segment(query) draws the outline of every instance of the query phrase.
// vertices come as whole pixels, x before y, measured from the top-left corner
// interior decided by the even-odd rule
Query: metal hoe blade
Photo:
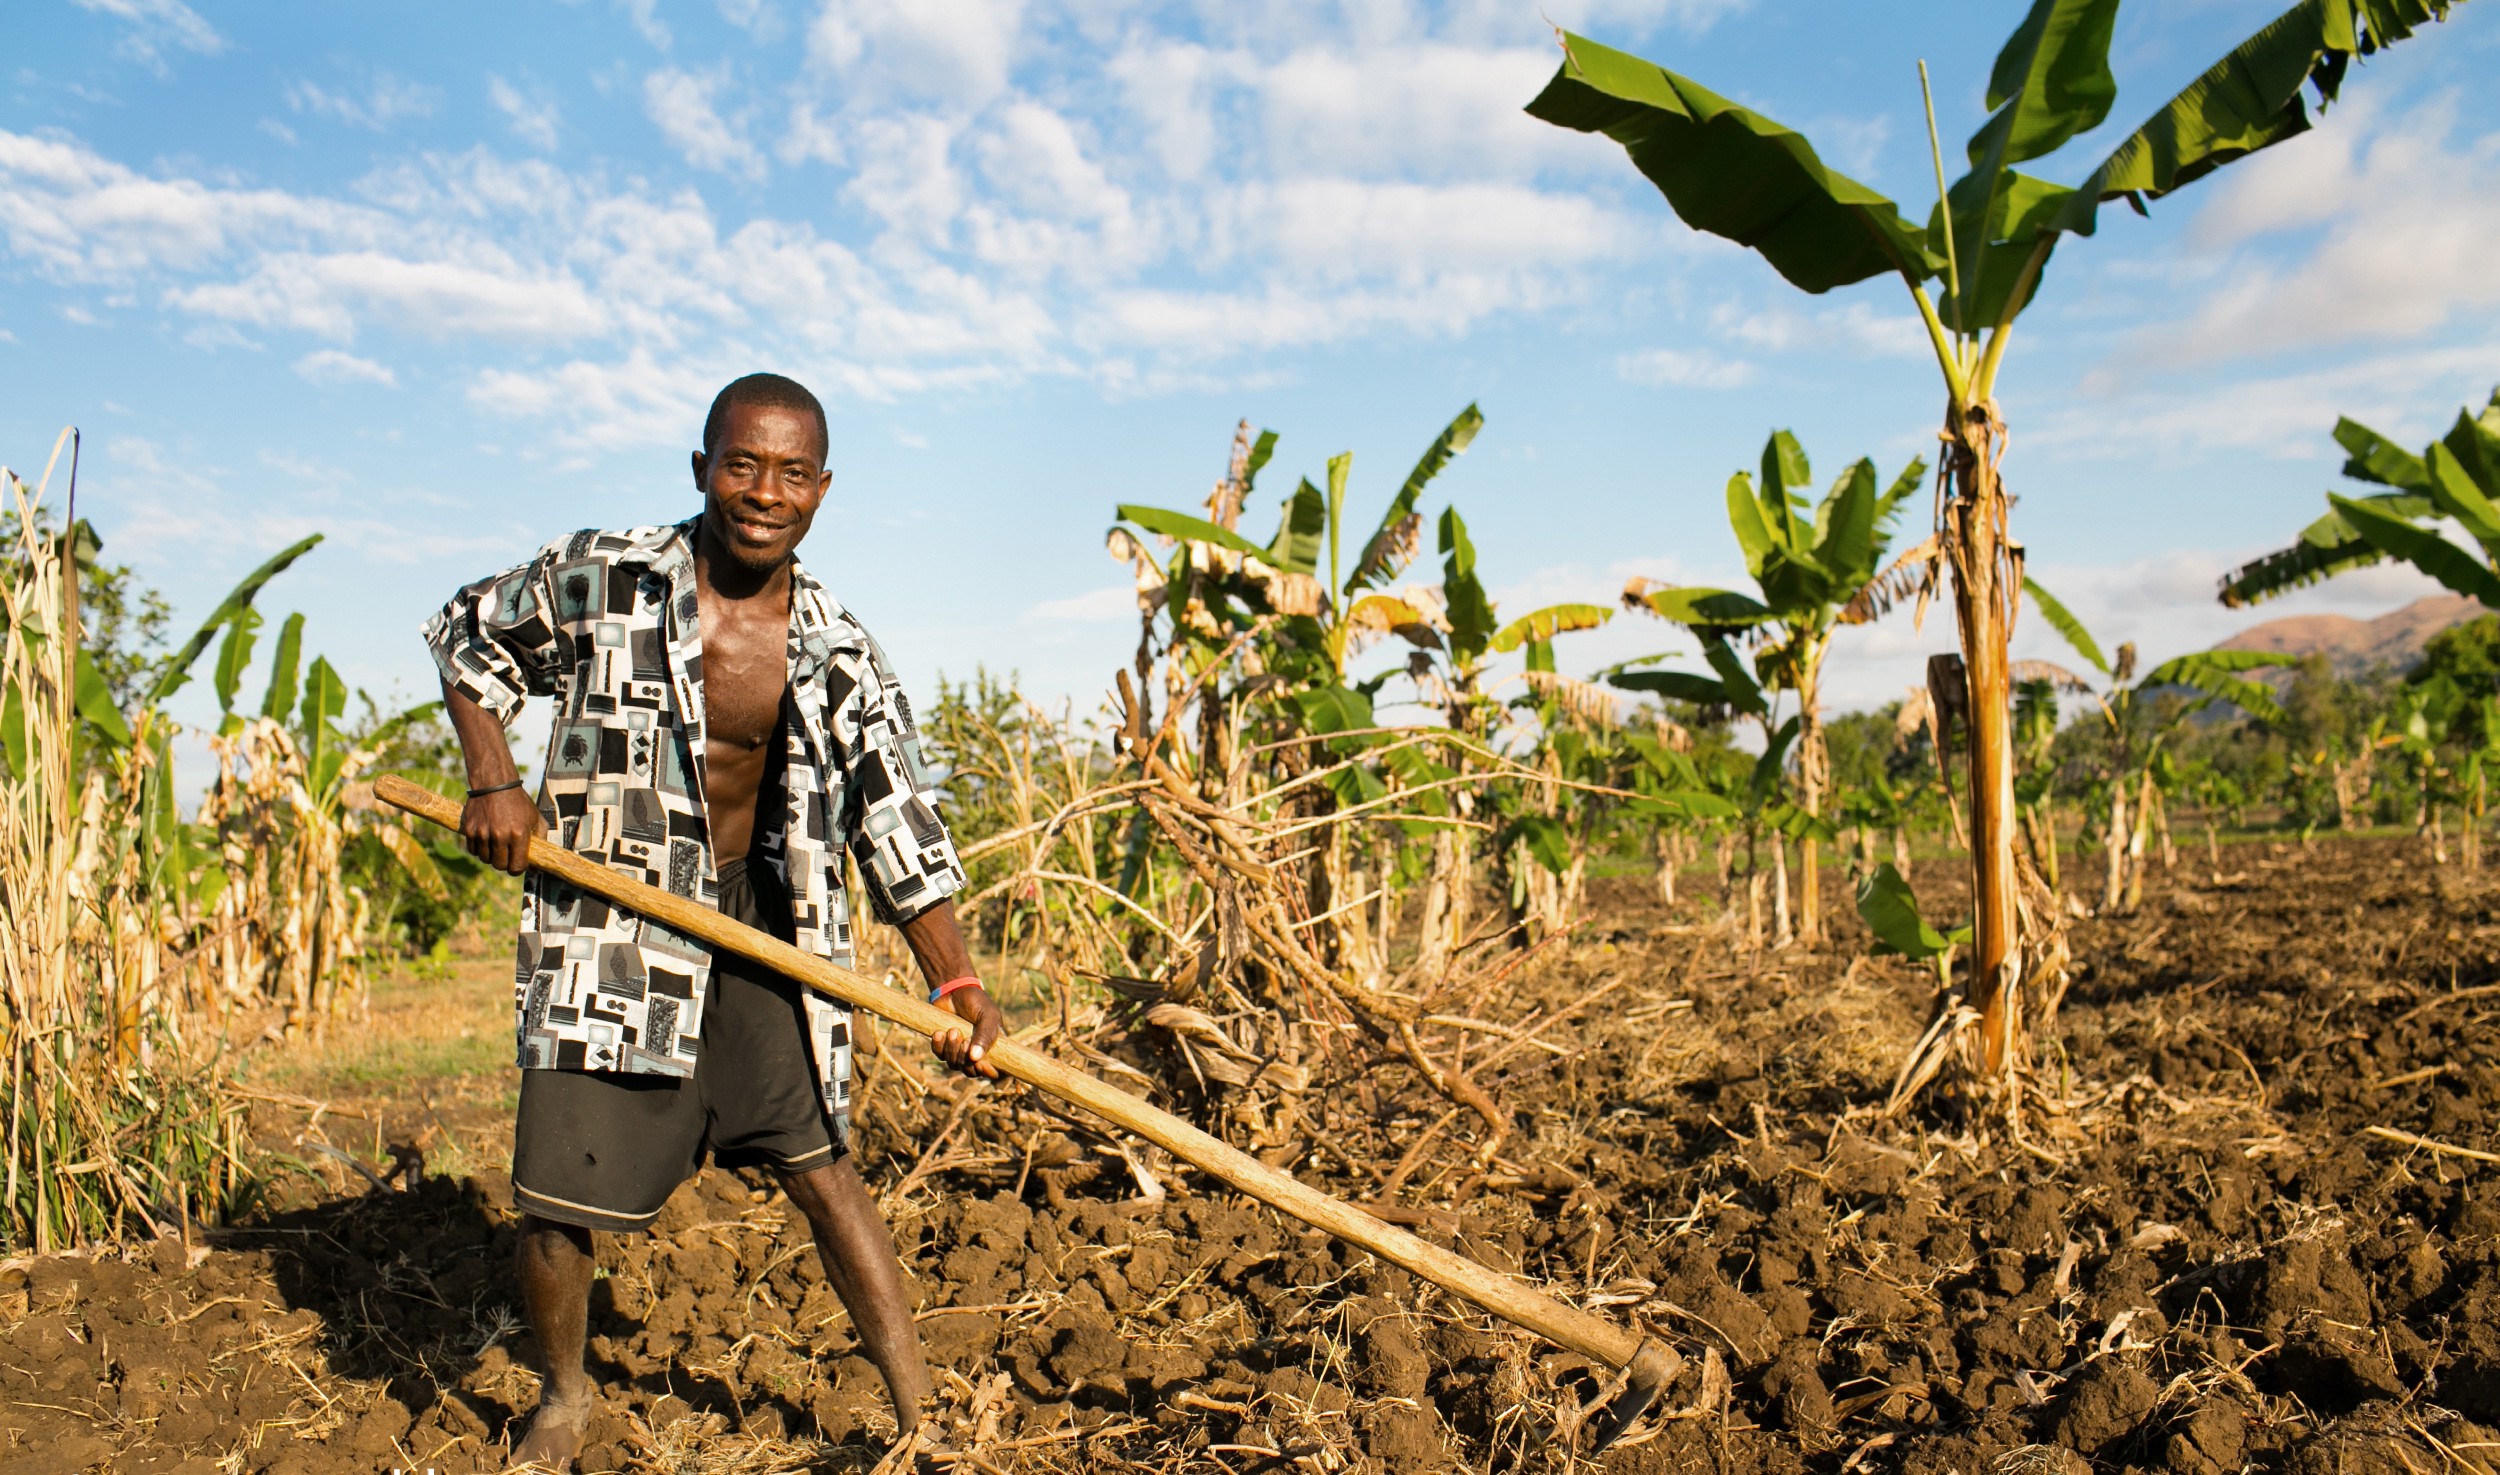
[[[1683,1369],[1683,1358],[1661,1342],[1647,1340],[1600,1395],[1595,1411],[1582,1426],[1588,1440],[1584,1453],[1591,1457],[1605,1450],[1655,1404]]]

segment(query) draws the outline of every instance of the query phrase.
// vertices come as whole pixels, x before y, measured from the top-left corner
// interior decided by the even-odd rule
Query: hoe
[[[985,1056],[1002,1073],[1086,1109],[1265,1204],[1409,1271],[1541,1337],[1617,1371],[1600,1404],[1582,1425],[1591,1455],[1609,1446],[1653,1404],[1681,1371],[1683,1360],[1672,1348],[1530,1289],[1517,1281],[1414,1236],[1286,1174],[1121,1090],[1033,1049],[1002,1039]],[[962,1027],[961,1018],[742,925],[699,904],[629,878],[540,838],[530,841],[528,864],[580,889],[778,971],[832,997],[924,1036]],[[374,783],[378,799],[455,831],[461,817],[458,803],[396,776],[382,776]]]

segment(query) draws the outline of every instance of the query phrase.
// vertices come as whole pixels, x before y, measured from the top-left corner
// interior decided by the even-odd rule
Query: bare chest
[[[707,742],[745,749],[760,749],[778,728],[782,696],[788,680],[786,608],[775,618],[757,618],[723,601],[717,608],[708,600],[702,610],[704,719]]]

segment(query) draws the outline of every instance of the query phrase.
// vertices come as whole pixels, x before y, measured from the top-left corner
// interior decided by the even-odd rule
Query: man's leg
[[[514,1468],[534,1463],[553,1471],[570,1471],[598,1396],[584,1363],[588,1302],[594,1267],[589,1230],[524,1214],[517,1256],[518,1272],[529,1323],[541,1350],[542,1397],[527,1434],[514,1449],[510,1463]]]
[[[849,1314],[861,1351],[883,1374],[896,1412],[898,1437],[910,1434],[933,1393],[920,1340],[903,1288],[901,1269],[886,1225],[847,1152],[828,1163],[780,1176],[785,1191],[809,1221],[825,1273]]]

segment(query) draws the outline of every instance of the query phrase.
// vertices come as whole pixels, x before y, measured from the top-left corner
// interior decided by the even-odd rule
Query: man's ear
[[[690,454],[690,463],[693,480],[698,492],[707,492],[706,480],[707,464],[707,455],[698,449]]]

